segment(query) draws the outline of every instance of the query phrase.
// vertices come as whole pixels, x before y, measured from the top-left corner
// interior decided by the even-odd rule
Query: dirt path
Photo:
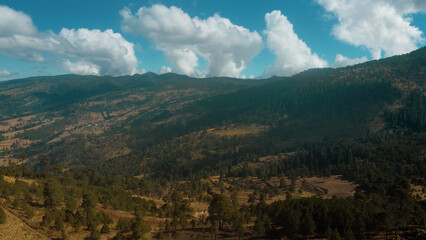
[[[7,217],[6,223],[0,225],[0,239],[5,240],[46,240],[50,239],[41,233],[35,230],[21,220],[7,209],[3,208],[4,212],[6,213]]]

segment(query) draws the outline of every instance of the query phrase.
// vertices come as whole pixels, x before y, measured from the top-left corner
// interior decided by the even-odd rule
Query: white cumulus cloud
[[[159,72],[161,74],[170,73],[172,70],[170,67],[162,66]]]
[[[312,53],[310,48],[300,39],[294,31],[293,26],[286,17],[280,11],[276,10],[265,15],[266,27],[264,33],[267,37],[266,42],[267,47],[276,55],[276,59],[273,65],[267,71],[267,75],[289,76],[304,70],[311,68],[321,68],[327,66],[327,62],[319,57],[314,53]]]
[[[69,72],[79,74],[120,75],[131,75],[137,73],[137,60],[134,51],[134,45],[123,38],[121,34],[115,33],[110,29],[103,31],[97,29],[91,30],[82,28],[77,30],[63,28],[59,34],[54,33],[50,31],[44,32],[38,32],[32,21],[31,17],[22,12],[16,11],[6,6],[0,6],[0,54],[6,57],[28,61],[34,61],[38,62],[47,61],[42,54],[50,54],[65,59],[60,65]]]
[[[426,1],[422,0],[388,0],[388,2],[392,4],[397,10],[404,14],[417,13],[421,12],[424,13],[426,12]]]
[[[87,63],[91,63],[93,67],[97,66],[98,70],[97,74],[104,75],[131,75],[136,73],[137,60],[134,51],[134,45],[123,38],[120,33],[115,33],[110,29],[103,31],[98,30],[78,29],[76,30],[63,28],[59,34],[59,36],[63,42],[60,51],[64,51],[64,55],[77,60]]]
[[[62,64],[63,68],[68,71],[72,73],[83,75],[99,75],[100,69],[101,68],[97,65],[93,64],[89,62],[80,61],[76,62],[72,62],[66,59],[65,59]]]
[[[6,70],[1,70],[0,73],[0,78],[2,78],[7,77],[12,75],[11,72],[10,72]]]
[[[34,35],[37,33],[37,29],[34,25],[32,21],[31,17],[22,12],[16,11],[6,6],[0,6],[0,37],[15,35]]]
[[[174,63],[174,68],[173,70],[178,73],[184,74],[190,76],[194,76],[196,71],[195,67],[199,66],[198,65],[198,58],[194,51],[187,49],[175,49],[171,48],[165,52],[165,59],[170,62]]]
[[[346,66],[353,65],[365,62],[368,60],[367,57],[364,56],[360,58],[352,58],[354,59],[348,58],[340,54],[337,54],[335,60],[334,64],[333,65],[334,68],[344,67]]]
[[[51,33],[41,34],[38,32],[32,21],[31,17],[22,12],[14,10],[6,6],[0,6],[0,53],[9,58],[40,62],[45,60],[40,53],[40,51],[45,51],[54,50],[56,43],[50,41],[52,40]]]
[[[406,15],[411,13],[426,12],[426,1],[422,0],[315,0],[326,9],[324,10],[331,12],[340,22],[333,27],[332,34],[339,40],[346,42],[355,46],[364,46],[368,48],[373,58],[378,59],[383,56],[383,51],[386,57],[409,52],[416,49],[418,44],[423,42],[422,32],[416,27],[411,24],[411,19]]]
[[[257,32],[253,32],[243,27],[233,24],[229,19],[221,17],[216,14],[206,19],[201,19],[197,17],[192,18],[181,9],[173,6],[169,8],[163,5],[157,4],[150,7],[142,7],[134,14],[127,8],[120,11],[122,18],[122,27],[123,31],[144,36],[154,44],[156,48],[165,52],[165,58],[173,64],[173,72],[195,76],[222,76],[239,77],[243,69],[250,63],[251,59],[259,53],[263,46],[262,40],[260,36]],[[200,56],[207,61],[207,71],[202,71],[196,69],[198,65],[198,60]]]

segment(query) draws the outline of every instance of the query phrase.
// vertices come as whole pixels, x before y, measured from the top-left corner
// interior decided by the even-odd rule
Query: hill
[[[101,77],[68,75],[52,77],[38,77],[4,82],[0,82],[0,134],[0,143],[1,155],[8,156],[6,162],[24,149],[33,158],[33,153],[42,153],[67,139],[77,136],[99,135],[108,131],[112,128],[119,128],[136,119],[145,119],[152,121],[162,115],[170,115],[177,110],[195,101],[217,95],[231,92],[260,84],[262,81],[247,81],[235,79],[221,78],[196,79],[174,74],[157,75],[152,73],[129,77]]]
[[[339,239],[396,238],[413,239],[425,237],[426,207],[424,196],[426,185],[425,85],[426,47],[408,54],[338,69],[312,69],[291,77],[275,77],[263,80],[243,80],[227,78],[196,79],[174,74],[157,75],[152,73],[117,78],[73,75],[31,78],[0,83],[0,142],[2,163],[8,167],[0,167],[0,204],[22,220],[29,226],[42,234],[54,239],[133,239],[137,238],[176,239],[214,238],[225,239],[282,239]]]
[[[422,48],[409,54],[338,69],[319,69],[309,70],[289,78],[274,77],[267,80],[242,80],[226,78],[196,79],[174,74],[157,75],[152,73],[130,77],[102,77],[69,75],[53,77],[40,77],[0,83],[1,127],[4,162],[20,158],[24,151],[29,158],[29,165],[36,168],[43,154],[50,155],[50,165],[60,164],[65,167],[84,169],[90,166],[102,172],[113,174],[121,173],[137,175],[150,173],[152,164],[157,175],[164,161],[149,152],[166,146],[170,151],[179,151],[172,154],[174,160],[181,158],[190,166],[185,168],[195,168],[206,161],[206,141],[215,141],[212,153],[231,154],[237,148],[241,150],[254,149],[250,155],[262,156],[288,151],[300,143],[320,141],[325,138],[357,137],[403,129],[422,133],[425,127],[424,106],[426,49]],[[236,134],[232,137],[223,139],[209,133],[208,129],[239,129],[247,134]],[[193,150],[189,150],[183,155],[175,146],[176,141],[189,145],[188,139],[195,139],[196,143],[191,142]],[[174,163],[180,168],[183,164]],[[256,129],[254,135],[250,129]],[[208,133],[200,135],[199,131]]]

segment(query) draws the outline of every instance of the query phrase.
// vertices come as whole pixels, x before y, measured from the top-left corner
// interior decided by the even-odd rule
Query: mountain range
[[[122,77],[69,75],[12,80],[0,83],[0,155],[4,163],[14,162],[27,165],[34,169],[40,168],[40,158],[48,156],[49,164],[80,170],[94,169],[107,174],[166,176],[185,178],[192,174],[206,175],[226,167],[229,171],[243,162],[255,161],[260,157],[294,151],[297,145],[331,139],[356,138],[387,133],[416,132],[422,134],[425,129],[425,95],[426,47],[408,54],[337,69],[313,69],[288,77],[248,80],[218,77],[199,79],[171,73],[160,75],[152,73]]]

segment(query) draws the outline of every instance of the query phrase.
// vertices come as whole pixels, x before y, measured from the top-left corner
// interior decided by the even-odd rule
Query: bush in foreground
[[[2,224],[6,222],[6,215],[3,209],[3,208],[0,207],[0,224]]]

